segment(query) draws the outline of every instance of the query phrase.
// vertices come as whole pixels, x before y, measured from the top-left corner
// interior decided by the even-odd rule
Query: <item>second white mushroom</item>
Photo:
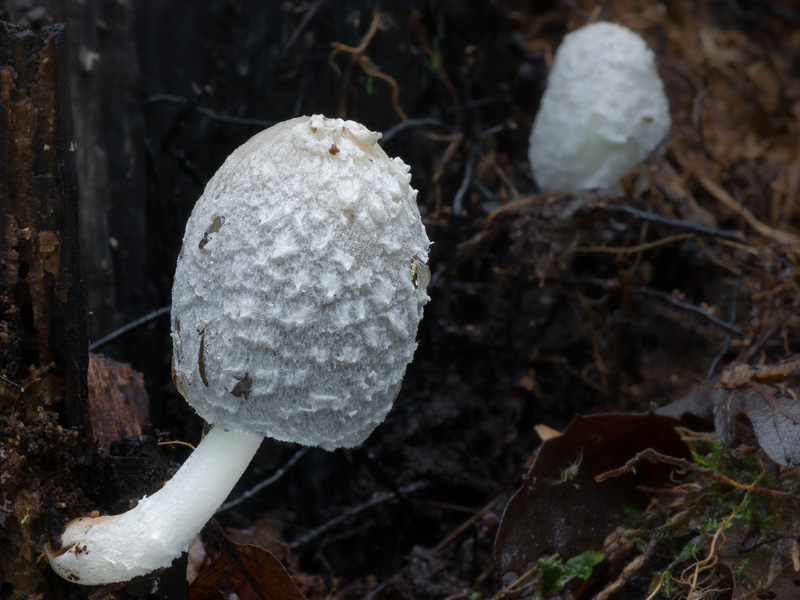
[[[581,28],[567,35],[556,52],[546,89],[536,116],[530,140],[529,158],[535,180],[542,191],[576,192],[593,189],[615,190],[623,176],[639,167],[664,142],[671,124],[668,101],[656,66],[655,55],[640,36],[624,27],[606,22],[599,22]]]

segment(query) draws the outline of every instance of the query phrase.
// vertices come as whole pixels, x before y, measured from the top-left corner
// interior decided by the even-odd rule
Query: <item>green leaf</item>
[[[564,563],[559,559],[540,559],[538,563],[539,579],[537,595],[543,599],[549,592],[563,588],[566,583],[575,578],[579,578],[585,581],[591,576],[593,567],[604,559],[604,553],[592,551],[588,551],[575,556]]]
[[[695,462],[705,467],[718,470],[722,469],[725,450],[724,446],[718,439],[712,444],[711,451],[708,455],[702,455],[693,451],[692,455]]]

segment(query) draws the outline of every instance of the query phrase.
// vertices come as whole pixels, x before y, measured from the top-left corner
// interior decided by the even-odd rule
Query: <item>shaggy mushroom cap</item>
[[[654,54],[640,36],[624,27],[606,22],[599,22],[579,29],[567,35],[556,52],[546,90],[536,117],[530,140],[529,158],[536,182],[542,190],[577,192],[582,190],[615,188],[623,176],[640,165],[665,139],[671,124],[668,102],[656,65]]]
[[[416,191],[411,188],[409,169],[399,158],[390,159],[376,143],[381,136],[354,122],[317,116],[292,119],[259,133],[234,152],[210,181],[188,221],[175,276],[172,308],[173,376],[177,389],[205,420],[227,430],[331,449],[359,445],[388,414],[416,346],[415,337],[426,301],[428,239],[416,205]]]
[[[415,348],[415,335],[426,301],[428,239],[420,219],[407,167],[398,159],[391,160],[376,144],[380,136],[353,122],[316,116],[294,119],[261,132],[234,152],[211,180],[189,219],[173,285],[173,377],[177,388],[202,416],[214,425],[179,470],[161,489],[120,515],[72,519],[63,529],[60,548],[45,548],[52,569],[63,578],[85,585],[121,582],[168,565],[183,552],[225,499],[259,448],[264,436],[331,449],[359,444],[373,431],[390,409]]]

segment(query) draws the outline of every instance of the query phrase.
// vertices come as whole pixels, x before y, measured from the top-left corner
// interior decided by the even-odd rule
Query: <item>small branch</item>
[[[380,140],[383,145],[399,134],[408,129],[420,127],[427,127],[443,129],[450,131],[451,127],[442,121],[434,118],[419,118],[421,119],[406,120],[396,124],[383,134]]]
[[[643,552],[635,557],[630,563],[625,566],[620,574],[615,581],[609,584],[591,599],[594,600],[607,600],[618,593],[633,576],[642,569],[650,558],[655,550],[657,539],[653,538],[648,544]]]
[[[217,515],[239,505],[282,478],[288,471],[293,466],[309,451],[309,448],[303,447],[292,456],[287,463],[267,479],[261,482],[237,498],[222,505],[215,513]]]
[[[609,205],[593,206],[587,210],[599,210],[608,213],[620,213],[629,215],[641,220],[669,227],[675,229],[708,237],[722,239],[740,243],[745,241],[744,235],[739,230],[730,230],[711,227],[702,224],[684,220],[666,217],[658,214],[638,209],[627,205],[613,204]]]
[[[683,71],[674,65],[659,57],[658,61],[659,65],[675,73],[691,87],[694,93],[694,98],[692,104],[692,121],[697,132],[703,153],[708,159],[716,162],[716,159],[711,152],[707,145],[704,133],[704,127],[702,113],[703,92],[699,85]]]
[[[728,350],[731,339],[731,333],[729,330],[726,334],[722,349],[720,351],[715,357],[710,366],[705,379],[709,380],[712,376],[720,362],[724,357]],[[739,276],[736,281],[733,295],[731,303],[731,309],[729,323],[730,326],[734,326],[736,319],[736,315],[738,299],[743,277]]]
[[[787,492],[740,483],[715,470],[688,461],[683,459],[662,454],[650,448],[638,453],[623,466],[595,476],[595,481],[599,483],[604,481],[610,477],[617,477],[635,471],[635,465],[645,460],[651,463],[661,462],[675,466],[682,472],[691,471],[719,482],[740,489],[756,493],[762,493],[795,501],[800,501],[800,496]]]
[[[575,253],[600,253],[604,252],[608,253],[628,255],[652,249],[660,246],[687,239],[695,238],[695,234],[691,233],[681,233],[661,239],[633,246],[616,247],[600,246],[577,247],[568,249],[566,254]]]
[[[165,306],[143,316],[129,323],[107,335],[94,342],[89,345],[88,350],[93,352],[124,335],[137,328],[147,324],[170,312],[172,306]]]
[[[741,215],[751,228],[764,237],[772,240],[778,243],[796,248],[800,245],[800,238],[792,233],[775,229],[762,223],[754,216],[750,210],[743,206],[738,202],[723,188],[719,184],[703,173],[695,172],[694,175],[700,184],[709,194],[734,213]]]
[[[274,121],[250,118],[234,117],[220,114],[206,108],[197,105],[192,101],[182,97],[163,94],[156,94],[145,99],[144,104],[150,104],[162,102],[176,104],[186,107],[190,107],[194,111],[214,121],[228,124],[258,127],[271,127],[278,122]]]
[[[348,519],[375,507],[388,502],[397,498],[396,492],[387,492],[359,505],[349,509],[296,539],[290,544],[290,548],[294,550],[304,546],[319,538]],[[429,487],[430,483],[426,481],[421,481],[404,487],[400,490],[402,494],[409,494]]]
[[[657,298],[684,310],[697,314],[715,325],[732,334],[742,338],[750,338],[747,334],[732,323],[726,322],[698,306],[684,301],[671,294],[647,288],[637,288],[633,292],[639,296],[645,296]],[[544,283],[557,283],[567,285],[585,285],[600,288],[606,290],[614,290],[619,288],[620,284],[617,279],[608,279],[585,277],[562,276],[564,277],[547,277]]]
[[[501,500],[503,496],[508,493],[508,485],[503,491],[491,500],[481,509],[474,513],[450,534],[444,539],[434,548],[437,552],[442,550],[458,537],[471,526]]]
[[[453,205],[453,214],[457,216],[460,214],[463,207],[463,198],[467,191],[471,182],[474,166],[481,143],[487,138],[504,130],[506,126],[502,124],[493,127],[482,133],[475,142],[470,153],[466,166],[462,183],[457,192],[454,198]]]
[[[289,49],[293,46],[308,23],[324,0],[316,0],[308,9],[306,13],[297,28],[293,33],[288,42],[284,46],[282,50],[283,54],[287,53]]]
[[[743,338],[748,338],[747,334],[736,326],[726,322],[698,306],[683,301],[671,294],[647,288],[639,288],[635,290],[635,294],[641,296],[645,296],[657,298],[684,310],[686,310],[702,317],[726,331]]]
[[[771,532],[771,533],[750,544],[740,544],[737,548],[740,554],[746,554],[758,549],[759,548],[764,545],[773,543],[785,539],[791,539],[800,540],[800,534],[791,532]]]
[[[22,385],[15,382],[7,378],[1,374],[0,375],[0,381],[2,381],[14,387],[20,391],[18,392],[24,392],[24,388]]]
[[[797,297],[788,310],[783,312],[780,318],[774,321],[761,337],[749,347],[743,356],[735,362],[741,364],[747,364],[754,355],[762,349],[762,348],[785,323],[791,317],[795,314],[798,307],[800,307],[800,297]]]

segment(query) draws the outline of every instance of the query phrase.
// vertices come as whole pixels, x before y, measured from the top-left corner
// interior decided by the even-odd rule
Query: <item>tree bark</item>
[[[49,498],[53,497],[60,473],[66,473],[71,450],[80,439],[91,439],[92,433],[87,411],[87,299],[79,262],[78,195],[68,72],[68,53],[65,27],[60,25],[45,27],[39,33],[0,22],[0,376],[0,460],[3,466],[0,481],[0,580],[4,597],[27,598],[41,594],[53,598],[44,566],[36,563],[45,533]]]

